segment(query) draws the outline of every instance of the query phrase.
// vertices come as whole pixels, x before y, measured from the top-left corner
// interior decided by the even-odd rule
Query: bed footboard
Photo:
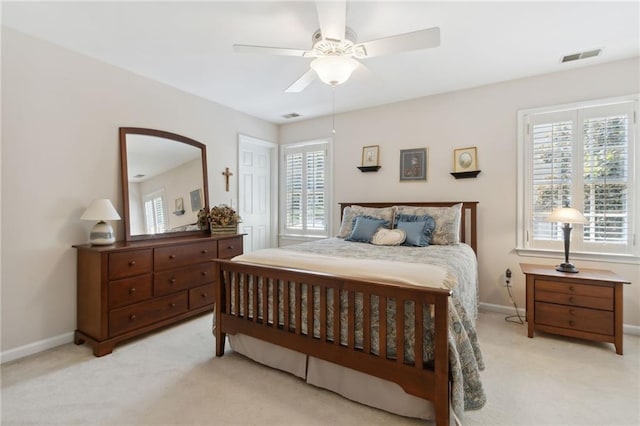
[[[240,333],[396,383],[407,393],[434,402],[437,425],[448,425],[450,398],[449,388],[448,301],[451,291],[355,279],[335,275],[221,260],[215,260],[218,283],[216,294],[215,322],[216,356],[224,355],[226,335]],[[408,303],[414,309],[412,342],[405,341],[405,332],[394,332],[395,353],[389,357],[387,349],[390,322],[395,330],[405,330],[405,307]],[[424,363],[423,343],[427,333],[433,333],[433,358]],[[371,318],[371,298],[377,299],[378,320],[374,327]],[[433,319],[433,330],[426,330],[422,320],[424,313]],[[395,318],[388,318],[388,303],[395,303],[396,313]],[[411,357],[405,357],[405,347],[414,349]],[[360,313],[356,311],[356,298],[362,300]],[[373,350],[372,337],[378,337],[377,350]],[[346,329],[346,339],[340,339],[340,329]],[[356,322],[362,338],[356,339]],[[309,301],[313,306],[304,308],[304,301]],[[270,298],[273,306],[267,305]],[[347,316],[338,314],[342,310]]]

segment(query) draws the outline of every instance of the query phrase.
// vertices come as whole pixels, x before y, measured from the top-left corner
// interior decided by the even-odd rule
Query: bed
[[[216,271],[220,284],[217,288],[214,327],[217,356],[223,356],[227,336],[234,350],[264,364],[290,372],[313,384],[333,391],[359,402],[403,415],[434,420],[439,425],[447,425],[454,419],[459,422],[465,409],[478,409],[486,402],[478,372],[484,368],[474,326],[477,310],[477,237],[476,232],[477,202],[424,202],[420,203],[341,203],[342,222],[339,237],[277,249],[266,249],[238,257],[232,261],[216,260]],[[355,233],[356,217],[383,218],[387,227],[394,228],[398,218],[426,212],[436,217],[432,243],[429,247],[381,246],[346,240]]]

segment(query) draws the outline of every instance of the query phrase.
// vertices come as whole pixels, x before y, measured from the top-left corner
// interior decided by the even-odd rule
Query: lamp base
[[[569,263],[562,263],[556,267],[556,271],[570,273],[578,273],[579,271],[573,264]]]
[[[115,234],[113,229],[111,225],[103,221],[99,221],[92,229],[90,233],[90,243],[93,245],[109,245],[115,243]]]

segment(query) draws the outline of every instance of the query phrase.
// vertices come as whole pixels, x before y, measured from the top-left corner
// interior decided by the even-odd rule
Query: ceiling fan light
[[[335,86],[343,83],[347,81],[355,69],[358,65],[358,62],[349,56],[324,56],[315,59],[311,62],[310,66],[317,74],[321,81],[329,85]]]

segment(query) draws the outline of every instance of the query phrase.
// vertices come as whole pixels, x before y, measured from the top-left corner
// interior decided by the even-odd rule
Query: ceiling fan
[[[308,50],[289,48],[234,44],[234,51],[238,53],[262,53],[310,58],[315,58],[310,64],[310,69],[284,91],[287,92],[299,92],[303,90],[318,77],[327,84],[334,86],[345,82],[356,68],[363,65],[356,60],[414,50],[436,47],[440,45],[440,31],[437,27],[401,34],[361,43],[357,43],[356,34],[352,29],[346,26],[346,1],[317,1],[316,5],[320,28],[313,33],[312,40],[312,48]]]

